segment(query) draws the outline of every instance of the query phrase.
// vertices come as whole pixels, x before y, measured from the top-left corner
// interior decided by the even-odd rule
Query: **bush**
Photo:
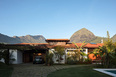
[[[86,59],[85,57],[85,61],[79,61],[78,64],[92,64],[92,60],[88,58]]]
[[[53,53],[50,53],[46,55],[45,61],[46,65],[53,65],[54,63],[52,57],[53,59]]]
[[[68,59],[67,64],[74,65],[72,64],[77,64],[77,61],[69,60]]]
[[[49,55],[48,63],[49,65],[53,65],[54,63],[52,57],[53,59],[53,54],[51,52]]]
[[[72,64],[77,64],[78,61],[76,60],[74,60],[70,57],[68,57],[67,60],[67,64],[74,65]]]
[[[85,62],[93,63],[92,62],[92,60],[88,58],[84,60],[86,61]]]
[[[116,68],[116,53],[113,58],[112,60],[111,58],[110,64],[110,68]]]

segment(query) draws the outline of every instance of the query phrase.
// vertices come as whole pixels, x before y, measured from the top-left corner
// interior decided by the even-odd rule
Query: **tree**
[[[84,56],[88,55],[83,52],[83,48],[86,44],[85,41],[84,41],[81,46],[77,46],[77,45],[78,44],[74,43],[76,47],[76,50],[73,52],[75,52],[75,56],[78,56],[80,62],[81,60],[84,61]]]
[[[92,53],[97,56],[98,55],[100,55],[102,59],[102,65],[106,67],[106,68],[111,67],[109,66],[113,63],[111,61],[114,57],[115,52],[116,54],[115,50],[116,52],[116,46],[115,45],[110,38],[109,33],[107,30],[107,41],[105,41],[103,46],[98,48],[98,49],[93,50],[96,51]]]
[[[103,64],[103,61],[104,61],[103,59],[105,58],[103,56],[105,51],[107,50],[104,47],[100,47],[93,50],[93,52],[90,53],[90,54],[94,54],[94,56],[93,57],[96,57],[96,60],[97,58],[101,57],[101,62]],[[96,65],[98,61],[96,61]],[[100,61],[100,60],[99,60]]]
[[[48,63],[49,65],[53,65],[54,61],[53,63],[53,52],[51,51],[49,51],[48,58]]]
[[[45,65],[48,66],[49,65],[53,65],[54,61],[53,63],[53,52],[51,50],[47,50],[49,51],[46,51],[45,61]]]
[[[80,54],[82,53],[77,50],[72,51],[74,52],[72,55],[72,57],[75,62],[80,59]]]
[[[59,64],[63,58],[62,57],[65,53],[64,47],[60,46],[56,46],[55,48],[54,46],[55,51],[56,52],[54,52],[57,57],[59,58],[57,60]]]
[[[1,59],[2,57],[5,61],[5,64],[9,65],[10,57],[11,54],[9,54],[9,50],[5,49],[6,50],[0,50],[1,54]]]

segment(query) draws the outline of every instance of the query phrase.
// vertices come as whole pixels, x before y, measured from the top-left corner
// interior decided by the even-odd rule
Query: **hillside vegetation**
[[[71,41],[69,42],[82,43],[84,41],[87,43],[101,43],[101,40],[106,41],[107,40],[106,37],[102,37],[96,36],[90,31],[85,28],[83,28],[77,31],[72,35],[70,39]],[[113,42],[116,42],[116,35],[115,35],[111,38]]]

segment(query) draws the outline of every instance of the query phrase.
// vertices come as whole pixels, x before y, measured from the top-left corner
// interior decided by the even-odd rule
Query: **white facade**
[[[23,63],[22,60],[23,56],[22,58],[22,52],[15,49],[11,49],[9,50],[10,56],[9,54],[10,58],[10,63],[13,64],[18,64]],[[3,62],[4,62],[4,59],[1,59],[0,61]],[[13,59],[15,60],[12,60]]]
[[[14,58],[16,60],[11,62],[13,64],[17,64],[24,63],[22,61],[23,55],[22,57],[22,52],[17,50],[12,50],[8,51],[13,54],[12,55],[11,59]]]
[[[55,52],[53,51],[58,52],[53,49],[50,49],[49,52],[53,53],[53,61],[56,65],[58,63],[57,59],[58,61],[58,56],[54,53]],[[66,56],[65,53],[62,57],[62,61],[61,59],[60,62],[61,64],[65,64],[66,59],[65,61],[66,57],[65,59]]]
[[[15,49],[10,49],[9,52],[13,54],[12,55],[10,58],[12,59],[16,59],[14,61],[10,60],[10,63],[13,64],[18,64],[23,63],[23,53],[22,52]],[[68,54],[71,53],[75,53],[73,51],[77,49],[74,48],[66,48],[65,51],[65,53],[62,57],[62,59],[60,63],[63,64],[65,64],[66,60],[68,57],[67,53]],[[58,61],[58,56],[53,52],[56,50],[53,49],[49,49],[49,52],[52,53],[53,53],[53,59],[54,63],[58,64],[56,63],[58,63],[57,59]],[[88,54],[88,50],[89,49],[85,48],[83,49],[85,54]],[[1,59],[0,61],[3,62],[4,62],[4,59]],[[87,56],[83,56],[86,58],[87,58]],[[56,52],[57,52],[58,51],[56,51]]]
[[[54,63],[58,64],[56,63],[58,63],[58,60],[57,62],[58,58],[54,53],[53,58]],[[60,61],[61,64],[65,64],[65,55],[63,55],[62,58],[61,63]]]
[[[62,59],[60,63],[63,64],[65,64],[66,60],[68,57],[68,55],[66,54],[72,53],[70,54],[75,53],[73,51],[78,49],[72,48],[67,48],[66,50],[65,48],[65,53],[62,57]],[[58,61],[58,57],[54,52],[55,50],[54,49],[50,49],[49,52],[53,53],[53,59],[54,63],[58,64],[56,63],[58,63],[57,59]],[[88,54],[88,49],[86,48],[82,49],[85,51],[82,51],[86,54]],[[84,56],[84,58],[87,58],[87,56]],[[57,51],[56,50],[56,52],[57,52]],[[70,51],[72,52],[69,52]]]
[[[78,49],[72,48],[67,48],[66,50],[65,48],[66,58],[68,58],[68,55],[66,54],[70,54],[75,53],[73,51]],[[84,48],[83,51],[86,55],[88,54],[88,49],[86,48]],[[87,56],[83,56],[85,57],[83,58],[87,58]]]

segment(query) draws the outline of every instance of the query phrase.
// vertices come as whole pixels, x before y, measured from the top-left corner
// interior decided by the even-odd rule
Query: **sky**
[[[106,37],[107,33],[108,30],[109,32],[111,37],[116,34],[116,0],[0,0],[0,33],[10,36],[16,36],[35,35],[42,35],[47,39],[53,38],[57,39],[64,38],[70,39],[73,33],[83,28],[85,28],[89,30],[95,34],[97,36]]]

